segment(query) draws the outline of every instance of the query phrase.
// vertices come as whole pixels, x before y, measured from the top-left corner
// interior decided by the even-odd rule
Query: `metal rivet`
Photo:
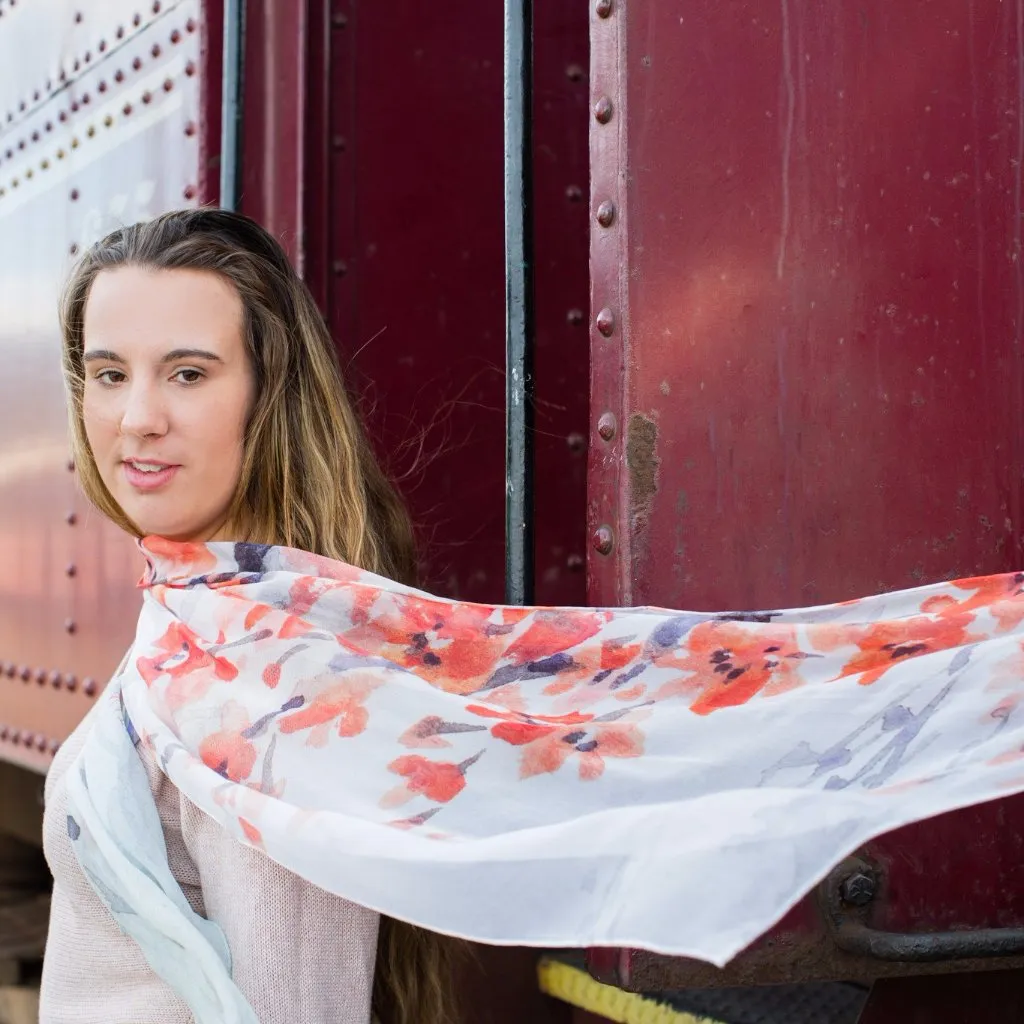
[[[70,193],[70,197],[71,201],[77,201],[80,194],[78,189],[72,189]],[[74,466],[72,461],[69,468],[73,470]]]
[[[107,42],[104,40],[100,40],[98,44],[98,51],[101,53],[105,53],[107,49]]]
[[[16,729],[12,729],[9,734],[8,738],[11,743],[16,744],[20,741],[21,737],[20,730]]]
[[[172,44],[178,44],[181,39],[181,34],[180,30],[176,29],[171,32],[169,39]]]
[[[49,673],[45,668],[38,668],[35,673],[35,681],[41,685],[47,681]]]
[[[123,106],[122,111],[125,116],[129,116],[132,111],[132,107],[130,103],[127,103]]]
[[[335,151],[345,151],[347,144],[347,142],[344,136],[336,135],[332,139],[332,146]]]
[[[156,58],[160,56],[162,51],[160,45],[155,42],[151,48],[151,53],[152,57]]]
[[[610,200],[605,200],[599,205],[596,215],[597,222],[603,227],[608,228],[614,223],[616,212],[615,204]]]
[[[184,131],[185,135],[191,137],[196,134],[197,128],[196,123],[191,121],[186,124]]]
[[[567,557],[566,566],[570,571],[577,572],[583,569],[584,565],[584,559],[579,554],[573,554]]]
[[[10,735],[10,728],[6,725],[2,725],[0,728],[0,740],[8,740]]]
[[[584,70],[582,66],[574,63],[567,66],[566,69],[566,77],[571,81],[580,81],[584,76]]]
[[[64,625],[65,631],[69,634],[74,634],[77,630],[77,625],[74,620],[66,619]]]
[[[94,696],[97,691],[97,684],[95,680],[91,678],[86,678],[83,683],[83,693],[87,696]]]
[[[148,105],[152,99],[152,95],[150,91],[147,90],[142,93],[141,100],[144,105]]]
[[[196,19],[189,17],[186,22],[186,28],[187,32],[192,33],[196,30],[197,24],[195,20]]]
[[[569,309],[566,315],[568,324],[575,326],[582,324],[584,319],[584,314],[582,310],[577,308]]]
[[[343,28],[347,26],[348,22],[347,16],[343,13],[339,12],[333,15],[332,22],[333,27],[338,28]]]
[[[49,742],[49,752],[51,756],[55,756],[59,751],[61,745],[59,741],[54,739]]]
[[[74,526],[78,520],[77,514],[73,511],[70,511],[66,514],[65,519],[66,523],[70,526]],[[74,247],[75,251],[77,251],[77,247]]]
[[[114,74],[114,78],[117,83],[123,82],[125,76],[122,70],[118,69]]]
[[[594,107],[594,118],[601,124],[607,124],[611,120],[613,112],[613,108],[611,100],[607,96],[602,96],[597,101]]]
[[[125,34],[124,26],[118,26],[115,34],[117,39],[123,39]]]
[[[58,671],[55,670],[50,673],[49,682],[55,688],[60,688],[63,682],[63,675]]]
[[[80,24],[83,20],[83,12],[79,11],[75,13],[74,20],[76,24]]]
[[[595,530],[592,539],[594,549],[601,555],[607,555],[611,553],[614,545],[614,538],[611,528],[607,526],[602,526]]]
[[[78,254],[79,248],[77,243],[72,243],[69,248],[69,252],[72,257]]]
[[[97,88],[100,93],[105,93],[108,87],[106,81],[102,81],[98,84]]]
[[[612,0],[597,0],[595,7],[595,11],[598,17],[603,19],[609,17],[612,12]]]
[[[135,57],[132,62],[132,68],[137,71],[141,69],[143,63],[140,57]]]
[[[140,14],[137,13],[133,16],[132,23],[134,27],[140,27],[142,19]]]
[[[17,671],[17,666],[12,662],[7,662],[4,667],[4,672],[8,677],[13,678]]]
[[[194,76],[196,72],[196,66],[193,61],[189,61],[186,65],[185,70],[186,75],[190,77]]]
[[[170,78],[166,78],[163,84],[163,89],[165,92],[169,92],[173,90],[174,84],[173,80]]]
[[[596,324],[598,330],[603,336],[608,337],[613,334],[615,325],[614,315],[609,307],[605,307],[597,313]]]
[[[48,741],[45,736],[39,735],[36,739],[36,749],[41,752],[45,752],[48,745]]]
[[[183,190],[183,195],[186,200],[190,200],[194,199],[196,194],[196,190],[194,186],[190,185]]]
[[[32,672],[30,666],[24,665],[19,668],[18,674],[22,681],[28,682],[31,678]]]
[[[68,691],[73,692],[78,688],[78,681],[76,675],[70,674],[64,677],[64,686]]]
[[[599,436],[605,441],[611,441],[615,436],[617,428],[617,422],[615,416],[609,412],[605,412],[599,417],[597,429]]]
[[[346,261],[337,260],[332,264],[332,268],[335,275],[340,276],[344,276],[347,272],[348,269]]]
[[[586,446],[586,438],[581,432],[572,432],[566,438],[567,444],[570,450],[576,452],[584,450]]]
[[[21,741],[25,747],[30,747],[35,744],[36,740],[35,734],[27,731],[21,735]]]
[[[160,14],[162,4],[161,4],[160,0],[154,0],[152,7],[153,14]]]
[[[583,196],[583,191],[581,187],[577,185],[568,185],[565,192],[567,200],[574,202],[578,202],[582,200]]]
[[[77,574],[77,567],[74,563],[70,563],[65,567],[65,572],[66,576],[70,578],[74,578]]]

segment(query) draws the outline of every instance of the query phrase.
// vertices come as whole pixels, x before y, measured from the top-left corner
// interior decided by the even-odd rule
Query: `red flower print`
[[[190,579],[216,568],[217,561],[216,557],[205,544],[172,541],[158,536],[148,536],[141,541],[140,546],[149,564],[149,570],[142,580],[143,584],[164,580]]]
[[[725,620],[709,620],[695,625],[686,638],[684,653],[673,649],[655,658],[655,665],[677,668],[686,674],[665,684],[653,695],[659,700],[674,696],[693,697],[689,709],[697,714],[705,715],[725,707],[742,705],[763,691],[769,696],[800,686],[799,663],[808,656],[798,646],[794,629],[778,625],[754,624]]]
[[[370,717],[364,703],[373,691],[381,684],[381,680],[369,674],[352,672],[347,674],[338,681],[327,686],[320,692],[306,701],[304,706],[280,719],[279,728],[282,733],[289,734],[306,729],[312,730],[309,743],[314,746],[322,746],[327,740],[327,725],[337,719],[337,735],[343,738],[355,736],[363,732]]]
[[[194,633],[178,622],[172,622],[163,635],[156,640],[153,645],[164,653],[151,657],[140,657],[136,663],[137,669],[148,686],[152,686],[164,673],[171,677],[171,681],[167,688],[165,699],[169,708],[174,711],[183,705],[200,698],[215,681],[232,681],[238,676],[238,669],[228,658],[211,654],[200,646]]]
[[[221,729],[205,737],[199,746],[198,751],[201,760],[214,771],[233,782],[240,783],[247,780],[253,769],[257,756],[257,749],[244,734],[251,724],[243,707],[235,702],[228,702],[221,709]]]
[[[860,626],[834,630],[828,641],[838,646],[854,645],[860,649],[844,666],[837,678],[860,674],[860,685],[870,685],[876,682],[893,666],[908,659],[937,651],[948,650],[980,639],[968,633],[967,628],[974,619],[974,613],[948,598],[938,598],[923,604],[922,609],[926,614],[903,619],[880,622],[868,627]]]
[[[465,786],[465,773],[481,756],[482,752],[458,764],[446,762],[435,762],[417,754],[403,755],[388,764],[389,771],[404,777],[406,781],[385,794],[380,803],[383,808],[391,808],[403,804],[418,794],[438,803],[447,803],[460,793]]]
[[[530,716],[514,711],[503,712],[473,704],[466,709],[480,716],[503,719],[491,729],[493,736],[515,746],[525,747],[519,769],[521,778],[557,771],[570,757],[579,756],[579,775],[582,780],[597,779],[604,771],[606,757],[631,758],[641,756],[644,748],[644,736],[634,723],[641,716],[635,711],[614,712],[597,718],[588,714],[573,713],[561,716]],[[634,721],[623,720],[628,714]]]

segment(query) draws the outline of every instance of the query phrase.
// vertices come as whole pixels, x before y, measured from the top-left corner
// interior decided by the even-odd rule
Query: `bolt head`
[[[599,417],[597,429],[599,436],[606,442],[610,441],[615,437],[617,426],[616,418],[611,412],[605,412]]]
[[[592,538],[593,547],[599,554],[607,556],[612,552],[614,544],[614,538],[613,533],[610,527],[606,525],[602,525],[594,531]]]
[[[611,15],[613,7],[612,0],[597,0],[595,7],[595,11],[598,17],[603,19],[607,18]]]
[[[843,902],[851,906],[864,907],[874,899],[877,886],[874,878],[865,872],[856,872],[843,880],[840,885],[840,896]]]
[[[608,228],[614,223],[616,212],[615,204],[609,200],[605,200],[599,205],[596,216],[598,223],[603,227]]]
[[[601,124],[608,124],[612,118],[613,112],[613,106],[611,100],[606,96],[602,96],[596,102],[594,108],[594,116],[597,122]]]
[[[602,336],[609,337],[613,334],[615,323],[614,315],[610,308],[606,307],[598,312],[595,322],[598,330]]]

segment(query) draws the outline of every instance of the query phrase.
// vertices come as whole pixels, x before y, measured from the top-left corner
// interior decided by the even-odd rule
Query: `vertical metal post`
[[[244,70],[244,38],[245,0],[224,0],[223,60],[221,142],[220,207],[233,212],[238,208],[241,188],[240,159],[242,122],[242,97]]]
[[[504,160],[506,311],[506,601],[510,604],[531,604],[533,599],[533,380],[532,351],[534,328],[533,318],[532,185],[531,99],[532,69],[532,0],[505,0],[504,75],[505,149]]]

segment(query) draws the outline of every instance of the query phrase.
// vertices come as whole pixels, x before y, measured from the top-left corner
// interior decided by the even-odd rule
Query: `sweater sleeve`
[[[198,871],[207,917],[222,927],[231,951],[233,976],[263,1024],[368,1024],[378,929],[378,915],[314,886],[271,860],[266,855],[236,840],[182,796],[181,834]]]

